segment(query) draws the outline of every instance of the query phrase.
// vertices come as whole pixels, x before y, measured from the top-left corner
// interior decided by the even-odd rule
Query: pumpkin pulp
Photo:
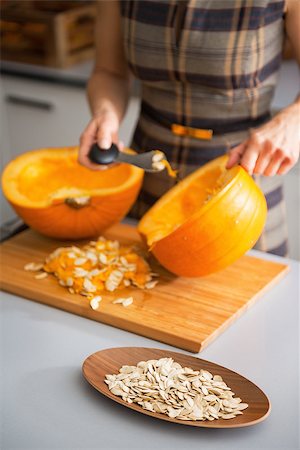
[[[107,170],[92,171],[82,166],[77,162],[78,154],[78,147],[66,147],[35,150],[25,153],[10,162],[3,172],[2,183],[4,194],[19,215],[29,226],[45,235],[62,239],[80,239],[97,236],[104,230],[124,217],[136,199],[143,180],[143,170],[127,164],[116,165]]]
[[[108,170],[98,171],[92,171],[78,164],[76,151],[49,149],[29,152],[26,158],[19,157],[11,163],[10,168],[4,175],[4,187],[7,197],[22,206],[39,207],[45,206],[57,201],[66,199],[88,197],[96,195],[102,195],[110,191],[117,190],[131,179],[133,174],[130,165],[116,165]]]
[[[226,171],[227,156],[216,159],[199,169],[180,182],[157,201],[143,217],[138,226],[138,230],[161,265],[176,275],[190,277],[204,276],[222,269],[231,264],[253,246],[259,237],[265,224],[267,210],[264,195],[254,181],[240,165]]]
[[[225,188],[236,175],[238,168],[236,167],[229,171],[225,171],[225,159],[222,164],[216,164],[208,170],[204,170],[200,173],[196,173],[182,181],[161,198],[151,209],[150,214],[146,213],[139,223],[139,231],[146,236],[148,246],[152,246],[157,241],[168,235],[177,229],[203,207]]]

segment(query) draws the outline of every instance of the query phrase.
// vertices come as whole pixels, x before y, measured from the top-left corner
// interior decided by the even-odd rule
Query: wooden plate
[[[231,428],[249,426],[260,422],[268,416],[271,408],[269,400],[262,390],[250,381],[242,376],[222,366],[194,357],[176,352],[162,350],[158,349],[137,347],[121,347],[102,350],[91,355],[83,362],[83,374],[87,381],[96,389],[107,397],[129,408],[149,416],[167,421],[185,425],[212,428]],[[119,397],[112,394],[104,381],[106,374],[111,374],[118,373],[119,368],[123,365],[135,365],[140,361],[145,361],[151,359],[158,359],[164,357],[171,357],[184,367],[190,367],[195,370],[204,369],[221,376],[237,397],[241,398],[243,402],[248,403],[248,407],[242,414],[232,419],[220,419],[212,421],[184,421],[177,419],[171,419],[166,415],[145,410],[140,406],[136,404],[128,404]]]

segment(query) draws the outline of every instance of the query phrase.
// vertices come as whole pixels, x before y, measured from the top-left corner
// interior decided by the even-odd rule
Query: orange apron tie
[[[212,139],[213,131],[212,129],[199,129],[185,126],[178,124],[172,124],[171,126],[171,130],[175,135],[182,136],[188,136],[199,139],[206,140],[210,140]]]

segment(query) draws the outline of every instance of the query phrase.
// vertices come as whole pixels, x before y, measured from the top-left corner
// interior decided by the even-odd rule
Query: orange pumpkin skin
[[[8,165],[3,173],[2,182],[4,193],[6,197],[19,216],[33,229],[47,236],[59,239],[69,239],[73,240],[89,238],[97,236],[104,230],[113,224],[122,220],[133,204],[140,190],[143,178],[143,171],[128,165],[120,165],[114,169],[109,169],[105,171],[91,171],[77,164],[77,146],[68,148],[35,150],[22,155]],[[57,198],[46,205],[23,205],[19,199],[17,202],[10,190],[11,164],[18,164],[21,158],[34,157],[40,152],[41,156],[56,152],[58,161],[62,153],[62,172],[65,157],[69,155],[73,160],[74,170],[78,171],[79,177],[87,177],[86,182],[90,181],[91,177],[103,177],[103,172],[110,173],[112,177],[122,175],[124,181],[110,189],[94,189],[82,204],[75,204],[79,197]],[[121,166],[127,166],[124,170]],[[126,176],[122,171],[126,171]]]
[[[15,211],[24,221],[28,226],[46,236],[63,240],[70,240],[85,239],[99,236],[103,231],[112,225],[121,221],[126,215],[136,198],[140,188],[136,186],[119,194],[117,198],[114,196],[108,196],[104,199],[97,197],[91,199],[89,204],[78,209],[69,206],[63,202],[58,202],[46,208],[37,209],[31,208],[25,208],[11,203]]]
[[[242,167],[236,167],[234,175],[229,183],[178,227],[167,235],[151,243],[150,249],[162,266],[177,275],[188,277],[198,277],[207,275],[223,269],[234,262],[253,246],[262,232],[266,219],[267,209],[265,197],[253,180]],[[154,207],[157,212],[167,194],[153,206],[140,221],[139,228],[140,233],[147,238],[147,221],[151,220]],[[214,168],[218,165],[225,167],[227,157],[220,157],[203,167],[186,179],[199,176],[205,170],[209,173],[210,167]],[[171,189],[180,191],[180,182],[175,188]],[[163,217],[163,206],[160,213]]]

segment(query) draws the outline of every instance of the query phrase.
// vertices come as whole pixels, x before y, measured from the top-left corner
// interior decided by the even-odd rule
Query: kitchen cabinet
[[[3,85],[4,84],[0,83],[0,147],[1,149],[0,153],[1,157],[0,163],[1,173],[6,164],[8,163],[11,158],[10,151],[10,142],[8,128],[8,123],[6,111],[5,107],[5,103],[2,101],[3,97]],[[2,193],[2,189],[1,187],[0,202],[0,213],[1,223],[6,220],[10,218],[14,215],[11,208],[7,202],[4,198]]]
[[[37,81],[4,76],[2,80],[1,99],[2,107],[7,122],[9,141],[9,149],[4,149],[12,158],[30,149],[45,147],[73,145],[77,144],[81,133],[90,119],[90,114],[84,88]],[[129,105],[128,111],[120,130],[120,135],[125,144],[129,144],[131,136],[139,110],[139,100],[133,96]]]
[[[10,148],[8,150],[12,158],[30,149],[45,147],[72,145],[77,143],[80,133],[89,119],[89,113],[87,104],[85,99],[84,90],[75,88],[45,83],[39,83],[35,81],[15,79],[10,77],[3,80],[3,95],[2,100],[7,118]]]

